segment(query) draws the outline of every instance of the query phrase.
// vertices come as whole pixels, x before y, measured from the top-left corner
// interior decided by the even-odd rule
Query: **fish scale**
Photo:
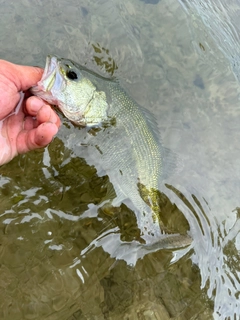
[[[148,126],[142,114],[139,112],[140,108],[134,101],[130,99],[123,89],[116,82],[109,81],[104,85],[104,89],[111,94],[111,103],[109,104],[108,115],[111,118],[116,118],[116,124],[103,129],[94,137],[94,141],[101,152],[101,166],[110,177],[110,181],[113,183],[117,197],[112,201],[112,205],[117,206],[126,199],[130,200],[132,204],[132,208],[136,214],[138,226],[141,230],[143,235],[148,235],[154,233],[155,236],[161,234],[160,225],[162,225],[159,215],[160,209],[157,204],[156,191],[151,191],[152,189],[157,190],[160,176],[161,178],[161,151],[154,135]],[[138,181],[150,190],[149,195],[155,206],[149,207],[144,201],[140,195],[138,187]],[[115,143],[121,135],[121,147],[115,145]],[[114,174],[109,174],[109,165],[113,170]],[[97,90],[103,90],[98,85]]]

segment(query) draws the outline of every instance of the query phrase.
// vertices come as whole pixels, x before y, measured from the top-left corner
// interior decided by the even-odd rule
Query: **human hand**
[[[33,96],[27,98],[27,95],[21,100],[21,92],[26,90],[35,85],[41,79],[43,71],[41,68],[26,66],[16,65],[0,59],[0,165],[6,163],[19,154],[25,153],[31,150],[43,147],[50,143],[54,136],[57,132],[60,125],[60,119],[50,106],[41,99],[37,97]]]

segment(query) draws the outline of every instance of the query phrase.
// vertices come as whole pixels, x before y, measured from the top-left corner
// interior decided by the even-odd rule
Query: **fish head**
[[[98,91],[96,87],[90,79],[85,75],[83,73],[79,65],[70,60],[51,55],[47,56],[44,72],[41,79],[37,84],[37,85],[31,88],[31,92],[35,95],[40,97],[49,103],[58,106],[59,108],[68,119],[77,124],[84,126],[94,126],[98,125],[107,118],[107,113],[108,105],[106,95],[103,91]]]

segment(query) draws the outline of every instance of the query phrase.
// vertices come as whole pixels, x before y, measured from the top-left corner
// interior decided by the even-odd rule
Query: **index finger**
[[[26,66],[14,64],[10,62],[4,60],[0,60],[0,73],[10,80],[10,81],[16,85],[17,91],[24,91],[37,84],[37,83],[41,78],[43,73],[43,69],[38,67]]]

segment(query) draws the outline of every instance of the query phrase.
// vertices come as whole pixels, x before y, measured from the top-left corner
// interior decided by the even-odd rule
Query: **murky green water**
[[[77,148],[84,135],[65,120],[58,135],[48,148],[21,156],[0,168],[0,318],[5,320],[32,319],[68,320],[79,319],[236,319],[240,316],[239,293],[239,252],[240,248],[239,227],[239,158],[240,154],[239,107],[239,29],[237,21],[240,5],[239,0],[231,1],[156,1],[62,1],[1,1],[0,38],[1,42],[0,57],[16,63],[44,66],[46,55],[50,53],[72,59],[102,74],[114,74],[137,102],[151,111],[159,123],[163,144],[179,155],[181,160],[178,171],[168,178],[161,190],[162,219],[165,225],[176,231],[189,232],[193,239],[192,248],[178,251],[164,250],[142,256],[138,251],[121,245],[121,241],[132,241],[138,234],[134,213],[122,203],[120,215],[118,209],[107,212],[100,209],[96,217],[93,204],[98,205],[106,194],[110,182],[106,172],[101,172],[98,166],[88,162],[90,156],[88,148]],[[83,216],[89,205],[92,210],[88,216]]]

